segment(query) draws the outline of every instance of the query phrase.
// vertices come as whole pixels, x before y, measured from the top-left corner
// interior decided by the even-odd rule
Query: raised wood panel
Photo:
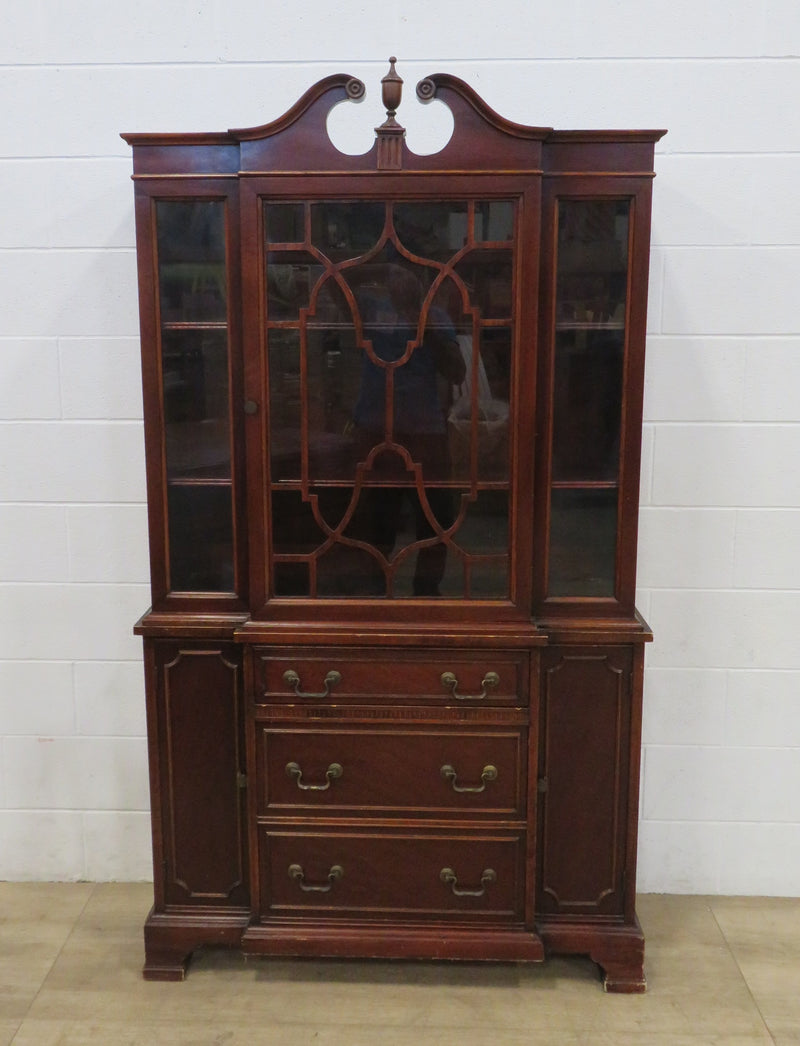
[[[241,651],[232,645],[203,648],[166,643],[159,647],[159,721],[163,742],[160,767],[163,838],[163,871],[166,904],[245,904],[248,892],[245,876],[245,834],[239,773],[242,769],[240,704],[241,698]]]
[[[537,910],[543,913],[594,915],[622,915],[624,900],[624,863],[630,706],[631,652],[629,647],[547,649],[542,660],[542,739],[540,777],[542,791],[540,871]]]

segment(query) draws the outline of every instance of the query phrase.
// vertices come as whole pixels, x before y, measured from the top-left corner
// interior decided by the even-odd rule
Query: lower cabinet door
[[[150,640],[154,677],[149,686],[151,729],[151,773],[157,906],[247,906],[248,894],[243,778],[241,649],[232,644],[206,645]]]
[[[540,803],[539,812],[540,836],[536,912],[576,916],[620,916],[624,910],[626,846],[628,819],[637,813],[628,809],[632,690],[632,652],[629,645],[551,648],[543,652],[541,697],[542,719],[539,776]]]
[[[261,917],[312,914],[320,916],[377,917],[384,915],[409,918],[434,915],[439,917],[523,921],[524,833],[503,832],[485,833],[387,829],[288,830],[263,824],[260,829]]]

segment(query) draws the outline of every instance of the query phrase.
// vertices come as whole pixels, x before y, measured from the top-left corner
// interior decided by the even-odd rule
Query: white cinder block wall
[[[148,878],[150,872],[142,672],[132,623],[148,603],[131,170],[120,130],[208,130],[262,123],[279,115],[314,81],[332,71],[347,70],[365,79],[373,103],[355,111],[368,143],[388,54],[397,54],[408,86],[400,119],[421,135],[432,112],[415,105],[412,86],[421,75],[446,70],[467,79],[499,112],[518,121],[567,127],[668,127],[657,156],[643,486],[640,605],[658,636],[648,652],[639,886],[650,891],[800,894],[800,103],[800,7],[795,0],[497,0],[489,7],[448,0],[369,5],[353,0],[266,4],[256,0],[146,0],[122,6],[101,0],[33,0],[3,6],[0,18],[0,669],[0,879]]]

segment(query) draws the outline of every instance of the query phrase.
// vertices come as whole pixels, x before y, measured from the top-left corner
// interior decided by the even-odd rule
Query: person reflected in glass
[[[394,369],[393,424],[387,441],[387,366],[403,358],[416,338],[424,289],[416,275],[400,263],[384,265],[380,285],[363,286],[358,300],[364,319],[364,336],[371,342],[375,359],[364,353],[360,389],[353,416],[357,460],[363,461],[375,445],[389,441],[389,448],[377,456],[367,480],[411,479],[401,455],[391,447],[401,445],[422,469],[428,506],[442,531],[448,529],[454,521],[452,492],[436,484],[451,477],[446,416],[453,386],[462,385],[467,371],[450,314],[438,304],[429,307],[425,332],[404,363]],[[352,532],[375,547],[389,561],[401,530],[404,507],[413,513],[415,541],[431,540],[438,533],[427,517],[416,488],[409,486],[368,487],[362,493]],[[442,540],[418,550],[413,580],[413,596],[438,596],[445,570],[447,550]],[[377,563],[375,583],[378,591],[385,592],[385,581]]]

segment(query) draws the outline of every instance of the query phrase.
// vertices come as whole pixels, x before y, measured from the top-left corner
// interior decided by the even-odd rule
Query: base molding
[[[546,953],[542,942],[536,934],[522,927],[516,928],[480,925],[456,926],[423,924],[415,925],[333,925],[329,922],[313,924],[297,921],[276,925],[262,924],[249,927],[242,938],[242,949],[245,954],[290,957],[372,958],[391,959],[542,962]]]
[[[601,923],[545,917],[536,923],[535,932],[525,928],[493,925],[397,924],[390,926],[384,923],[343,924],[335,921],[282,920],[274,923],[252,924],[249,909],[226,912],[151,912],[144,927],[145,951],[144,978],[148,980],[183,981],[194,950],[202,946],[221,946],[239,950],[245,955],[272,957],[542,962],[550,955],[587,955],[602,969],[604,990],[611,993],[645,993],[644,937],[637,918],[631,923]]]

